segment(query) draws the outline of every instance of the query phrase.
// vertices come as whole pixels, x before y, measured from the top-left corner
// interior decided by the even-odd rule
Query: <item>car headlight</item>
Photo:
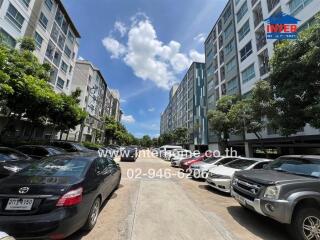
[[[279,187],[275,186],[270,186],[268,187],[267,187],[264,193],[264,197],[270,199],[275,200],[279,198],[279,195],[280,191]]]
[[[21,170],[23,169],[15,166],[3,166],[3,168],[9,171],[16,173],[20,171]]]

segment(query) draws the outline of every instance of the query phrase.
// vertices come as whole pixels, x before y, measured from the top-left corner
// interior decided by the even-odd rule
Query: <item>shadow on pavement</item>
[[[230,215],[242,226],[255,235],[265,240],[290,240],[289,234],[286,231],[286,226],[273,220],[266,217],[260,215],[248,209],[244,208],[240,206],[231,206],[227,208]]]

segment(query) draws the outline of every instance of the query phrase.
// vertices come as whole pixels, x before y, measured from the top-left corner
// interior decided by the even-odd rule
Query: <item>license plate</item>
[[[31,210],[31,209],[33,205],[34,199],[28,199],[10,198],[5,209],[6,210],[16,210],[27,211]]]

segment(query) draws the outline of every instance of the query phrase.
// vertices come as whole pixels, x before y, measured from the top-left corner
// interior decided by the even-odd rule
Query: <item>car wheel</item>
[[[90,213],[89,212],[88,218],[83,228],[85,231],[89,231],[93,229],[97,221],[99,215],[101,203],[101,201],[99,197],[97,197],[94,202],[91,208]]]
[[[320,213],[319,209],[315,208],[302,208],[298,210],[297,211],[293,217],[293,220],[289,228],[291,234],[294,239],[299,240],[315,240],[319,239],[320,233]]]

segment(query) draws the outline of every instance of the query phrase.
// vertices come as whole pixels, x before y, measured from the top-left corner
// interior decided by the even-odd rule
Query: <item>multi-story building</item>
[[[104,142],[104,122],[106,116],[112,116],[119,122],[121,117],[120,112],[120,93],[116,90],[109,89],[107,83],[100,70],[94,66],[91,62],[84,60],[77,60],[75,67],[72,87],[72,91],[79,89],[81,90],[80,101],[80,106],[89,114],[85,121],[81,126],[77,126],[75,130],[70,132],[68,136],[69,140],[96,142]]]
[[[78,51],[80,34],[79,33],[60,0],[0,0],[0,27],[1,41],[12,47],[19,47],[18,40],[24,37],[30,37],[35,39],[36,49],[34,53],[41,63],[49,63],[52,67],[50,83],[56,92],[62,92],[66,94],[70,94],[74,69]],[[28,122],[20,121],[14,124],[15,131],[14,137],[22,139],[25,138],[30,139],[57,138],[61,137],[56,132],[48,127],[39,127],[35,131],[31,131],[31,127]],[[8,120],[5,116],[1,115],[0,122],[0,129]]]
[[[35,38],[36,48],[35,54],[42,63],[46,62],[50,64],[52,68],[50,83],[54,88],[58,92],[70,93],[73,76],[73,72],[78,51],[79,45],[78,41],[80,35],[60,0],[4,0],[0,2],[0,30],[4,41],[13,47],[17,47],[17,40],[25,36],[31,37]]]
[[[268,79],[270,69],[269,64],[269,60],[272,56],[276,40],[266,39],[266,28],[264,20],[281,12],[288,14],[300,20],[298,27],[299,31],[309,26],[313,21],[316,14],[320,12],[320,4],[319,0],[234,0],[235,8],[239,69],[241,93],[244,98],[249,95],[255,83],[262,79]],[[314,146],[315,141],[319,142],[320,138],[320,131],[307,126],[296,134],[287,138],[282,137],[276,133],[273,129],[266,129],[262,134],[266,146],[279,154],[293,153],[294,149],[296,153],[299,153],[301,147]],[[253,134],[246,134],[246,154],[250,155],[261,145]]]
[[[216,102],[224,95],[238,95],[242,92],[240,90],[239,71],[239,65],[237,55],[237,53],[236,22],[234,14],[234,9],[233,0],[229,0],[212,29],[205,42],[206,69],[207,103],[207,111],[215,109]],[[208,141],[210,149],[218,149],[218,138],[209,125],[208,130]],[[240,136],[231,136],[230,141],[239,141],[243,140]]]
[[[205,63],[196,63],[194,62],[179,85],[174,85],[171,90],[170,93],[169,103],[164,112],[162,113],[161,118],[160,130],[161,134],[167,133],[178,128],[186,128],[188,131],[188,144],[191,149],[198,148],[207,145],[207,135],[206,106],[205,74]]]
[[[214,109],[217,100],[223,95],[239,94],[244,98],[250,95],[250,93],[256,82],[263,79],[268,79],[270,69],[269,64],[269,60],[272,56],[276,40],[267,40],[266,35],[266,27],[265,20],[281,11],[290,15],[300,20],[298,27],[300,31],[312,24],[314,17],[320,10],[320,4],[319,0],[229,0],[209,35],[205,43],[207,81],[208,111]],[[266,129],[262,134],[264,145],[270,148],[270,153],[274,152],[278,154],[293,153],[293,147],[298,154],[299,152],[299,146],[308,146],[312,149],[312,142],[319,142],[320,138],[319,130],[311,128],[308,125],[298,133],[287,138],[281,136],[271,129]],[[253,134],[245,134],[245,136],[230,136],[230,145],[236,147],[246,150],[246,155],[252,155],[259,152],[260,143]],[[208,134],[209,149],[218,149],[217,139],[209,127]]]

